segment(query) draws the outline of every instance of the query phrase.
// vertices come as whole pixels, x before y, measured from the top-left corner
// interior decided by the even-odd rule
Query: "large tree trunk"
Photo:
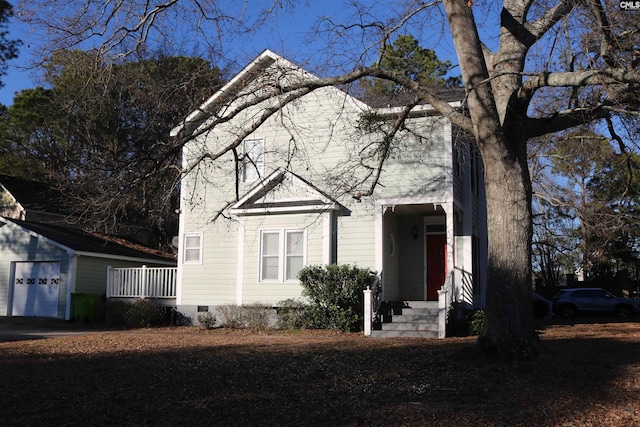
[[[491,80],[490,75],[471,9],[471,3],[464,0],[445,0],[444,3],[468,96],[468,106],[476,142],[484,160],[487,204],[489,246],[487,303],[484,328],[479,338],[480,348],[505,358],[527,358],[537,351],[539,341],[533,329],[531,277],[531,252],[532,230],[531,199],[532,191],[526,156],[526,140],[520,137],[519,124],[504,120],[509,94],[508,87],[517,82],[506,79]],[[521,64],[513,60],[510,65],[517,71]],[[511,44],[506,51],[518,50],[517,44]],[[496,95],[501,98],[496,102]]]
[[[487,295],[484,327],[479,338],[480,348],[486,352],[504,358],[529,358],[537,353],[540,343],[533,326],[533,305],[531,281],[531,252],[532,232],[531,185],[524,147],[525,141],[510,141],[509,147],[501,146],[505,141],[495,140],[482,143],[482,153],[485,164],[489,248],[488,249],[488,274]]]

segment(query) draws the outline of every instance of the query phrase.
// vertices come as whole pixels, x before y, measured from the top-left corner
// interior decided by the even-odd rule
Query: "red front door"
[[[427,300],[438,300],[438,290],[443,286],[447,271],[447,251],[446,234],[428,234],[426,237],[426,294]]]

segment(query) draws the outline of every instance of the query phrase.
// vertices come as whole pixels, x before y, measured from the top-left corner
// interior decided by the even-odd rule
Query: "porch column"
[[[375,212],[374,225],[374,252],[375,250],[374,257],[375,269],[383,278],[383,217],[386,206],[381,204],[376,204],[374,211]]]
[[[385,295],[385,272],[383,271],[384,267],[383,238],[383,219],[384,213],[387,207],[386,205],[376,203],[374,210],[375,214],[374,223],[375,230],[374,231],[374,257],[375,269],[380,278],[380,284],[382,291],[380,297],[384,301]]]
[[[372,313],[373,309],[372,304],[372,292],[370,287],[363,291],[364,295],[364,336],[371,336],[372,324]]]
[[[445,213],[445,218],[447,241],[447,261],[448,271],[446,280],[451,277],[451,274],[456,266],[454,254],[455,244],[454,219],[454,210],[453,201],[440,204]],[[457,285],[452,279],[451,288],[452,295],[449,298],[457,302],[459,293]]]
[[[244,283],[244,263],[245,229],[245,225],[244,218],[240,217],[237,218],[238,226],[238,245],[237,254],[236,277],[236,304],[240,307],[243,303]]]

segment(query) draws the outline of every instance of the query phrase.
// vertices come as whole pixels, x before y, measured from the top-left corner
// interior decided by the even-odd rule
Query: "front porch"
[[[377,337],[396,337],[445,338],[447,334],[448,317],[454,304],[465,300],[464,294],[472,295],[472,284],[470,278],[461,269],[454,269],[438,292],[438,300],[434,301],[422,300],[403,300],[391,302],[381,300],[382,289],[380,280],[377,281],[373,288],[364,291],[364,332],[366,336]],[[462,307],[472,307],[468,304],[461,304]]]
[[[372,290],[370,320],[383,319],[378,328],[370,327],[370,336],[414,336],[434,338],[444,338],[446,334],[447,316],[453,304],[458,303],[467,308],[482,306],[482,295],[477,263],[479,245],[472,226],[472,220],[450,202],[437,203],[400,200],[379,201],[376,211],[376,268],[379,273],[378,288]],[[380,316],[383,304],[395,303],[392,315]]]

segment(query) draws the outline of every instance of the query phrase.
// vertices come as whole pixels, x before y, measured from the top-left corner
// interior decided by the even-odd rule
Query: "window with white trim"
[[[184,238],[183,263],[188,264],[202,264],[202,233],[185,233]]]
[[[296,281],[299,272],[305,266],[306,260],[306,249],[305,234],[304,230],[269,230],[261,232],[260,253],[260,276],[259,278],[261,282],[279,282]]]
[[[248,183],[253,182],[264,176],[265,139],[256,139],[254,140],[244,140],[243,145],[242,170],[242,181]]]

